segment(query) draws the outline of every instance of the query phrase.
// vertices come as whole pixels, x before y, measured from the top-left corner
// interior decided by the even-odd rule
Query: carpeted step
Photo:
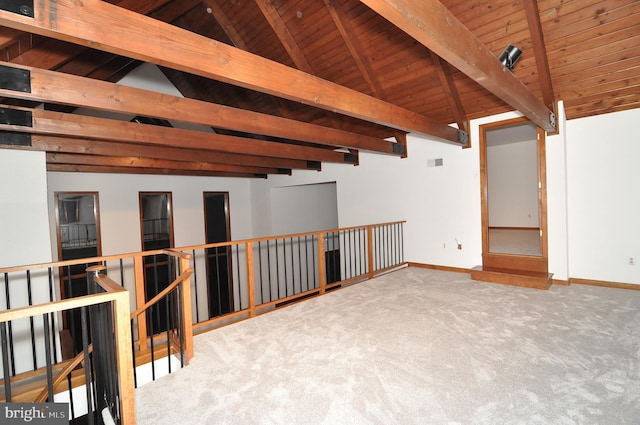
[[[553,273],[549,273],[525,271],[505,269],[491,268],[480,266],[476,266],[471,269],[471,277],[473,280],[497,283],[546,290],[551,286]]]

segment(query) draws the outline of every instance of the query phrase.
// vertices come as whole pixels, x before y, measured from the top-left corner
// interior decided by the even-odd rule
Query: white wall
[[[568,232],[569,270],[571,277],[588,279],[640,284],[640,143],[636,123],[640,121],[640,108],[604,115],[567,121]],[[630,257],[635,259],[636,265],[628,265]]]
[[[0,155],[0,267],[9,267],[18,265],[51,262],[52,254],[46,236],[49,232],[47,201],[46,161],[44,152],[2,149]],[[31,297],[33,304],[49,303],[49,288],[46,270],[33,272],[28,280],[25,272],[10,273],[8,289],[4,284],[0,285],[0,311],[7,308],[6,297],[9,290],[9,301],[12,307],[26,305],[29,296],[27,287],[31,287]],[[15,356],[17,373],[32,369],[31,327],[28,318],[12,321],[13,352]],[[43,321],[41,317],[36,317],[33,322],[38,365],[43,365],[45,361]]]
[[[42,236],[49,234],[49,225],[46,193],[47,189],[45,153],[19,150],[1,149],[0,154],[0,227],[0,267],[7,267],[24,264],[50,262],[52,257],[49,245],[42,242]]]
[[[324,163],[322,172],[310,171],[294,171],[292,176],[270,176],[267,181],[251,181],[254,206],[260,205],[260,209],[270,209],[267,193],[277,187],[335,181],[337,189],[339,226],[344,227],[400,220],[407,220],[405,231],[405,259],[409,261],[471,268],[481,260],[479,181],[477,154],[473,148],[464,150],[459,147],[431,140],[410,136],[408,140],[409,157],[405,159],[383,155],[360,152],[360,166]],[[254,227],[263,230],[270,228],[267,221],[254,216]],[[443,167],[429,167],[429,161],[437,158],[443,158]],[[456,250],[455,239],[464,245],[462,251]]]
[[[536,131],[534,126],[532,139],[509,143],[487,144],[487,172],[489,227],[518,227],[535,228],[539,227],[539,207],[537,146]]]
[[[103,255],[109,255],[141,251],[139,200],[139,191],[157,192],[172,192],[172,201],[175,243],[176,247],[204,244],[204,214],[203,191],[228,191],[231,217],[231,233],[235,240],[250,238],[252,234],[251,209],[248,179],[180,176],[74,173],[52,172],[48,174],[49,192],[49,207],[51,214],[51,233],[53,241],[55,237],[54,192],[97,191],[99,198],[102,251]]]
[[[339,227],[407,219],[405,230],[405,260],[414,262],[454,267],[469,268],[481,264],[482,243],[478,137],[480,125],[519,117],[519,113],[507,113],[471,121],[471,147],[466,149],[424,137],[408,135],[408,159],[361,152],[359,166],[323,164],[323,171],[296,171],[290,176],[270,176],[268,180],[251,181],[252,205],[256,211],[270,211],[269,193],[271,188],[293,185],[335,181],[337,186]],[[564,116],[560,105],[559,121],[560,134],[547,137],[548,222],[550,232],[549,263],[555,279],[568,279],[566,231],[566,180],[564,172],[565,149]],[[269,234],[271,218],[265,214],[253,217],[254,228],[263,235]],[[432,166],[435,159],[442,159],[443,166]],[[457,243],[462,244],[462,250],[457,250]]]
[[[568,264],[567,211],[566,139],[566,122],[563,103],[560,102],[557,109],[557,122],[559,133],[555,135],[547,135],[545,144],[546,150],[547,205],[548,253],[549,270],[554,273],[554,279],[565,280],[569,279]]]
[[[271,234],[280,235],[309,232],[320,230],[334,229],[338,227],[338,217],[337,194],[335,181],[321,184],[299,185],[271,188],[271,209],[272,229]]]

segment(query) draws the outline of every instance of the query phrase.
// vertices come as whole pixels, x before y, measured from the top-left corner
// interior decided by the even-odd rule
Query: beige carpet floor
[[[544,291],[471,281],[466,274],[407,268],[196,337],[194,358],[189,366],[136,390],[139,425],[186,424],[520,424],[640,424],[640,291],[573,285],[568,287],[556,286]]]

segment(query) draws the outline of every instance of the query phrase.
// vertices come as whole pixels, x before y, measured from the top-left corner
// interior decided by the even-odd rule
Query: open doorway
[[[154,251],[173,247],[174,243],[172,211],[172,197],[170,192],[139,192],[139,197],[141,241],[143,251]],[[144,263],[145,301],[149,301],[167,287],[174,280],[176,272],[173,268],[168,255],[163,253],[156,253],[144,257]],[[168,323],[166,297],[149,309],[147,314],[148,334],[152,335],[164,331],[168,328]]]
[[[546,190],[545,132],[533,124],[524,117],[480,126],[480,160],[481,180],[483,263],[482,267],[485,271],[502,270],[548,276]]]
[[[230,246],[220,246],[206,249],[206,263],[209,317],[213,318],[233,311],[233,291],[231,255]],[[230,229],[229,198],[228,192],[204,192],[205,234],[207,244],[231,241]]]
[[[59,261],[98,257],[102,255],[101,246],[98,192],[55,192],[57,249]],[[70,298],[87,295],[87,279],[86,268],[98,263],[90,263],[64,266],[59,269],[60,283],[60,294],[62,299]],[[63,313],[63,330],[61,334],[63,355],[64,359],[70,358],[82,350],[81,322],[80,309],[74,309]]]

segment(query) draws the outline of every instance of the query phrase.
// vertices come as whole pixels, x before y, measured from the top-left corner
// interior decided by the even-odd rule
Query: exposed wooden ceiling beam
[[[303,169],[320,170],[321,164],[317,162],[282,158],[278,158],[210,151],[155,146],[151,148],[147,145],[82,139],[56,136],[33,135],[31,139],[33,149],[54,153],[68,153],[113,156],[122,156],[181,161],[202,162],[248,166],[288,169]]]
[[[255,0],[258,7],[281,43],[289,56],[298,69],[310,74],[315,74],[311,66],[305,57],[295,39],[289,31],[286,25],[270,0]]]
[[[239,173],[227,172],[200,171],[173,169],[155,169],[135,167],[126,167],[104,166],[90,165],[68,164],[47,164],[47,171],[52,172],[70,172],[93,173],[116,173],[139,174],[185,175],[196,176],[223,177],[246,178],[267,178],[266,174]]]
[[[360,0],[366,5],[485,88],[515,109],[521,112],[537,125],[547,131],[554,132],[556,120],[553,112],[504,66],[499,62],[494,54],[438,0],[422,0],[418,3],[414,0]]]
[[[233,172],[255,174],[284,174],[291,171],[276,168],[243,166],[203,162],[189,162],[181,161],[124,156],[101,156],[81,154],[53,153],[47,153],[46,158],[47,164],[68,164],[121,167],[183,170],[217,172]]]
[[[546,105],[555,111],[555,97],[550,72],[545,43],[538,6],[536,0],[524,0],[523,2],[531,37],[533,50],[537,68],[543,100]]]
[[[0,124],[0,130],[25,133],[73,137],[121,142],[128,142],[155,146],[178,147],[282,158],[354,164],[358,161],[353,155],[347,155],[332,150],[229,136],[175,128],[165,127],[72,114],[32,109],[27,111],[32,117],[32,125]],[[22,108],[4,108],[4,111],[22,111]],[[13,113],[7,112],[7,116]]]
[[[4,10],[0,11],[0,25],[103,50],[237,85],[401,130],[435,136],[444,140],[463,145],[461,131],[422,115],[272,61],[176,27],[98,0],[86,0],[82,2],[72,0],[41,1],[35,4],[34,18],[18,15]]]
[[[462,129],[468,132],[469,130],[469,122],[467,117],[459,94],[455,84],[451,69],[448,63],[442,60],[438,55],[431,51],[430,54],[437,73],[446,96],[451,110],[458,126]]]
[[[240,35],[222,9],[215,0],[204,1],[203,3],[210,9],[213,16],[229,39],[234,46],[243,50],[247,51],[249,50],[246,44]]]
[[[363,58],[361,53],[364,49],[360,45],[357,39],[353,34],[354,32],[350,24],[349,20],[343,17],[342,7],[340,2],[335,0],[323,0],[334,22],[359,70],[366,82],[372,94],[378,98],[385,99],[384,91],[377,79],[375,78],[369,62],[367,58]]]
[[[14,72],[18,70],[27,70],[30,77],[23,82],[29,85],[29,91],[4,89],[0,89],[0,96],[42,102],[63,102],[69,105],[126,114],[146,116],[203,125],[210,127],[224,128],[269,136],[303,141],[335,147],[344,147],[390,154],[403,155],[395,143],[372,137],[268,115],[187,98],[183,98],[136,88],[29,67],[20,67],[0,61],[0,71]]]

